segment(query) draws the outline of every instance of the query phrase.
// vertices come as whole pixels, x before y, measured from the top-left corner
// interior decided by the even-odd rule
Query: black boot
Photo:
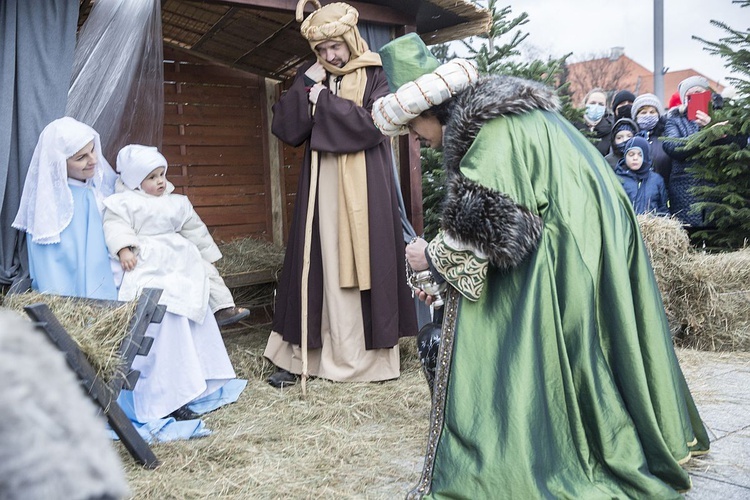
[[[278,388],[282,388],[286,386],[295,385],[298,379],[297,375],[293,374],[286,370],[280,368],[266,380],[272,386]]]
[[[200,415],[196,413],[189,409],[187,405],[183,405],[183,406],[179,408],[173,412],[169,415],[179,421],[199,419]]]

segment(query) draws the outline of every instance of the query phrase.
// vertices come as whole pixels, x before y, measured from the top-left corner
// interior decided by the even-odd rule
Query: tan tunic
[[[398,346],[388,349],[365,350],[360,292],[357,288],[343,289],[339,287],[338,244],[338,168],[335,155],[322,153],[318,194],[320,221],[320,233],[323,261],[324,291],[321,327],[322,348],[308,350],[309,375],[337,381],[378,381],[396,378],[400,375]],[[302,372],[302,356],[300,347],[284,341],[279,333],[272,332],[264,353],[276,366],[297,374]]]

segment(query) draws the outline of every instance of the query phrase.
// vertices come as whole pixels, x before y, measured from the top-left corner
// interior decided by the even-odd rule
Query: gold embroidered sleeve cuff
[[[482,255],[478,255],[469,248],[458,249],[451,245],[451,242],[442,231],[429,243],[427,251],[433,266],[446,280],[452,286],[458,290],[467,300],[476,301],[480,298],[486,280],[488,265],[488,259]]]

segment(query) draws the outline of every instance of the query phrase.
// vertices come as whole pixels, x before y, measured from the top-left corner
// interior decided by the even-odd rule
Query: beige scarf
[[[364,150],[354,153],[337,155],[339,183],[339,242],[339,283],[342,288],[358,287],[361,291],[371,288],[369,242],[369,225],[366,163]],[[343,77],[338,95],[352,101],[359,106],[363,106],[364,92],[367,83],[366,66],[382,66],[379,55],[370,51],[366,43],[361,37],[356,26],[358,15],[357,10],[345,3],[333,3],[314,11],[301,25],[302,35],[308,40],[313,51],[319,43],[329,40],[344,41],[350,49],[351,58],[344,67],[340,68],[330,64],[320,58],[318,60],[330,74]]]

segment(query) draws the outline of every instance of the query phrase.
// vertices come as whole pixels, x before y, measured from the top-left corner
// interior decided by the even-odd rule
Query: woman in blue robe
[[[43,293],[101,299],[117,300],[117,293],[110,260],[104,240],[101,212],[103,206],[100,201],[113,192],[116,175],[102,154],[99,134],[92,128],[70,117],[64,117],[49,123],[41,133],[33,155],[25,183],[20,205],[13,227],[26,232],[32,288]]]

